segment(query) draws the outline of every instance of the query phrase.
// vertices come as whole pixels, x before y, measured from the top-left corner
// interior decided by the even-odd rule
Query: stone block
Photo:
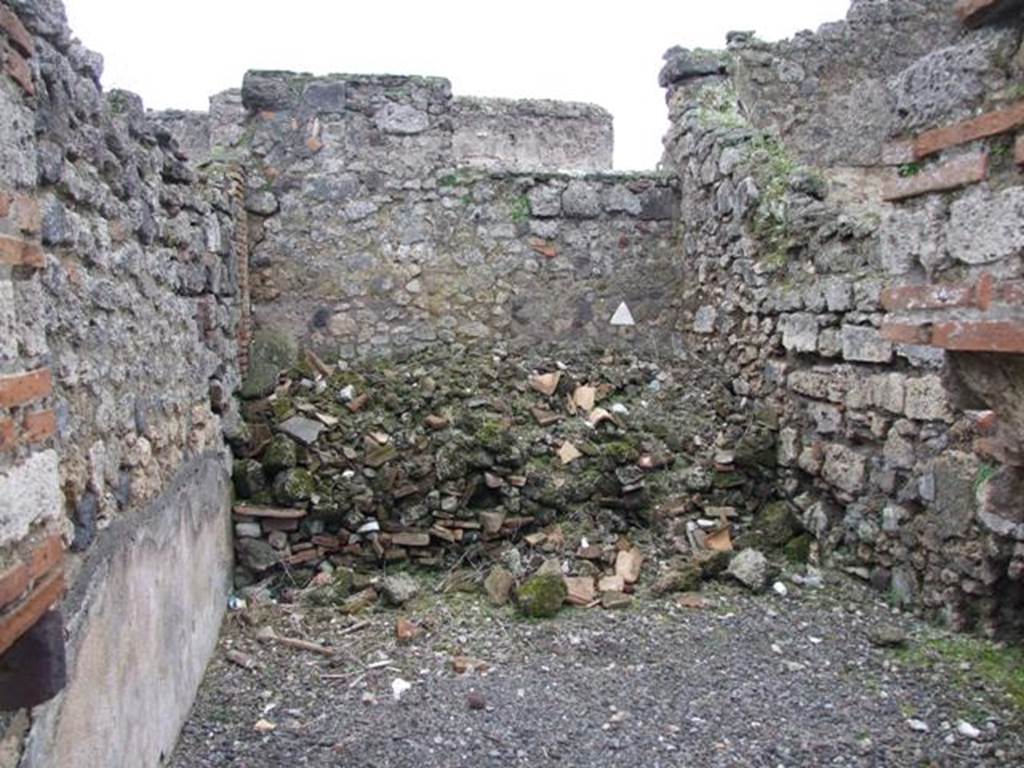
[[[717,318],[717,309],[711,305],[706,305],[699,308],[696,313],[693,325],[693,331],[698,334],[707,335],[714,333],[715,326],[715,322]]]
[[[672,189],[663,187],[655,187],[644,192],[641,197],[641,210],[639,214],[639,218],[652,221],[665,220],[670,220],[676,217],[678,206],[678,197]]]
[[[905,413],[908,418],[925,421],[939,420],[947,422],[951,420],[951,412],[947,393],[940,377],[936,375],[928,375],[923,377],[908,379],[905,386]]]
[[[934,518],[940,534],[944,539],[965,535],[969,529],[978,506],[976,487],[980,466],[980,462],[976,456],[957,451],[949,451],[935,460],[932,465],[935,488],[934,499],[929,507],[929,515]]]
[[[600,199],[596,185],[581,181],[572,181],[562,194],[562,208],[565,216],[572,218],[597,218],[601,212]]]
[[[1024,248],[1024,229],[1019,225],[1024,216],[1024,187],[1010,187],[998,192],[985,189],[975,189],[959,198],[951,206],[947,237],[948,248],[951,256],[960,262],[971,265],[987,264],[1005,259],[1016,258]]]
[[[850,386],[846,376],[837,371],[811,370],[791,372],[787,380],[787,386],[794,392],[813,399],[826,400],[837,403],[843,402],[846,398]]]
[[[782,342],[785,349],[794,352],[816,352],[818,339],[818,321],[815,315],[807,313],[793,313],[782,317],[779,322],[782,333]]]
[[[429,128],[430,121],[427,113],[409,105],[401,104],[387,104],[374,115],[374,121],[379,130],[385,133],[399,135],[413,135],[422,133]]]
[[[824,282],[824,297],[828,311],[833,312],[845,312],[852,309],[852,287],[848,282],[840,278],[830,278]]]
[[[641,213],[642,205],[640,198],[622,184],[616,184],[609,189],[605,195],[604,206],[606,211],[610,213],[624,213],[635,216]]]
[[[877,329],[870,327],[843,325],[842,332],[843,356],[847,361],[856,362],[884,363],[892,361],[893,349],[892,343],[882,337]]]
[[[872,404],[894,414],[903,414],[904,410],[906,377],[899,373],[872,375],[870,382]]]
[[[943,208],[936,202],[931,202],[917,209],[898,208],[883,220],[879,235],[879,250],[882,266],[889,274],[898,275],[908,273],[919,264],[931,270],[934,265],[940,264],[944,257],[945,243],[944,231],[945,215]]]
[[[863,490],[866,473],[866,458],[852,449],[840,444],[827,444],[824,449],[824,462],[822,468],[822,476],[824,480],[848,495],[854,495]]]
[[[561,193],[558,188],[548,185],[540,185],[532,188],[528,191],[527,196],[531,215],[540,218],[558,217],[562,212]]]

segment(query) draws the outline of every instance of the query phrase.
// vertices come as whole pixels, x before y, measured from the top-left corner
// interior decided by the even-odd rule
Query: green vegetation
[[[513,222],[518,223],[527,220],[530,215],[530,207],[528,198],[523,194],[513,200],[510,207],[510,214]]]
[[[974,494],[977,495],[981,488],[994,476],[998,469],[994,465],[987,463],[982,463],[978,470],[973,487],[974,489]]]
[[[896,652],[904,663],[911,666],[934,670],[947,674],[955,685],[964,688],[976,688],[979,683],[987,690],[1013,707],[1019,717],[1024,719],[1024,647],[1003,646],[981,638],[963,635],[931,638]]]
[[[920,164],[916,162],[909,162],[898,167],[898,175],[902,178],[909,178],[918,175],[922,169]]]
[[[764,263],[781,268],[786,262],[791,245],[787,213],[786,196],[791,175],[797,170],[798,166],[777,137],[769,134],[763,134],[749,144],[748,152],[762,197],[753,221],[753,233],[761,241],[765,255]]]

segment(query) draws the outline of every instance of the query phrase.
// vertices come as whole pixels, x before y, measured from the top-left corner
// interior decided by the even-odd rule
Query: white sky
[[[379,73],[436,75],[450,78],[455,95],[550,98],[594,102],[607,108],[615,116],[616,168],[651,169],[659,159],[666,118],[663,92],[656,84],[662,53],[671,46],[722,48],[727,30],[755,30],[763,39],[778,39],[844,16],[850,0],[636,0],[614,3],[585,0],[511,0],[501,3],[459,0],[174,0],[65,0],[72,30],[85,44],[105,57],[104,87],[122,87],[140,94],[149,108],[206,109],[208,95],[240,85],[244,71],[255,68],[282,69],[318,73]]]

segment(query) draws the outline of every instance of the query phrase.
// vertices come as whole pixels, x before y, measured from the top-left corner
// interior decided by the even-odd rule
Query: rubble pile
[[[469,588],[484,587],[495,603],[507,601],[518,583],[518,605],[531,615],[545,615],[563,602],[613,604],[636,583],[644,556],[629,540],[636,532],[658,531],[647,537],[667,556],[700,555],[705,568],[723,570],[726,563],[708,565],[707,552],[732,550],[734,536],[750,536],[771,517],[775,544],[784,545],[801,535],[786,505],[768,504],[774,448],[770,419],[743,416],[746,404],[718,374],[697,368],[666,367],[628,354],[565,350],[509,355],[502,348],[428,350],[338,371],[311,354],[304,365],[281,374],[271,395],[243,402],[244,423],[234,434],[236,585],[242,595],[291,599],[304,595],[333,602],[375,600],[377,595],[358,591],[372,582],[365,574],[414,566],[455,570],[456,565],[479,575]],[[379,588],[390,603],[399,604],[412,592],[391,576]],[[556,558],[569,555],[569,567]]]

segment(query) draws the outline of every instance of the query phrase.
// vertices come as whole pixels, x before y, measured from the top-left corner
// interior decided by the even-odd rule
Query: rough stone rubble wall
[[[670,50],[663,75],[673,127],[666,139],[666,166],[679,169],[686,259],[695,265],[697,278],[682,297],[693,348],[734,375],[737,391],[774,412],[781,493],[790,499],[818,540],[822,554],[890,593],[892,600],[939,615],[958,627],[1017,633],[1021,631],[1023,554],[1018,460],[980,448],[997,403],[1020,433],[1019,355],[1002,355],[988,389],[1007,392],[985,401],[963,396],[963,370],[977,365],[922,339],[893,336],[886,311],[904,307],[888,289],[908,284],[977,286],[980,280],[996,280],[996,295],[1010,295],[1022,272],[1022,174],[1013,162],[1012,133],[950,148],[933,159],[906,157],[907,136],[1018,100],[1023,62],[1020,19],[968,32],[959,26],[949,2],[854,2],[849,21],[776,45],[757,44],[747,35],[733,36],[731,51],[715,54]],[[862,61],[851,86],[835,66],[837,40],[843,41],[841,60]],[[859,77],[870,68],[872,75],[860,83],[884,97],[855,104]],[[867,120],[845,119],[836,104],[863,110]],[[992,309],[1020,322],[1019,299],[1014,307]]]
[[[0,27],[7,76],[0,78],[0,463],[0,593],[5,603],[40,542],[61,542],[69,549],[60,566],[69,589],[62,605],[67,627],[67,689],[46,705],[0,718],[5,744],[26,745],[22,765],[155,765],[172,746],[215,640],[230,574],[228,467],[218,412],[230,417],[231,393],[239,383],[239,244],[244,244],[243,180],[238,169],[212,165],[198,174],[188,167],[170,135],[147,121],[137,96],[100,91],[101,58],[71,38],[61,2],[21,0],[0,5]],[[34,611],[41,606],[35,589],[1,609]]]
[[[288,73],[251,72],[241,92],[245,113],[232,135],[229,108],[214,108],[211,133],[227,143],[211,148],[210,154],[240,157],[248,170],[253,309],[256,327],[275,328],[327,357],[350,358],[432,343],[488,338],[525,342],[583,336],[602,342],[621,337],[608,323],[622,301],[654,332],[651,343],[668,343],[672,334],[671,283],[682,276],[674,257],[676,194],[671,178],[649,175],[523,173],[481,169],[464,163],[459,114],[471,102],[452,100],[447,80],[390,76],[335,76],[319,78]],[[587,126],[608,115],[592,107],[529,102],[511,104],[473,101],[473,111],[507,120],[535,116],[542,123],[554,114],[569,125],[553,137],[560,143],[584,115]],[[540,149],[541,160],[557,166],[569,155]],[[167,130],[181,129],[181,117],[160,115]],[[513,169],[526,160],[518,156],[506,158]],[[583,154],[593,160],[594,153],[585,142]]]

